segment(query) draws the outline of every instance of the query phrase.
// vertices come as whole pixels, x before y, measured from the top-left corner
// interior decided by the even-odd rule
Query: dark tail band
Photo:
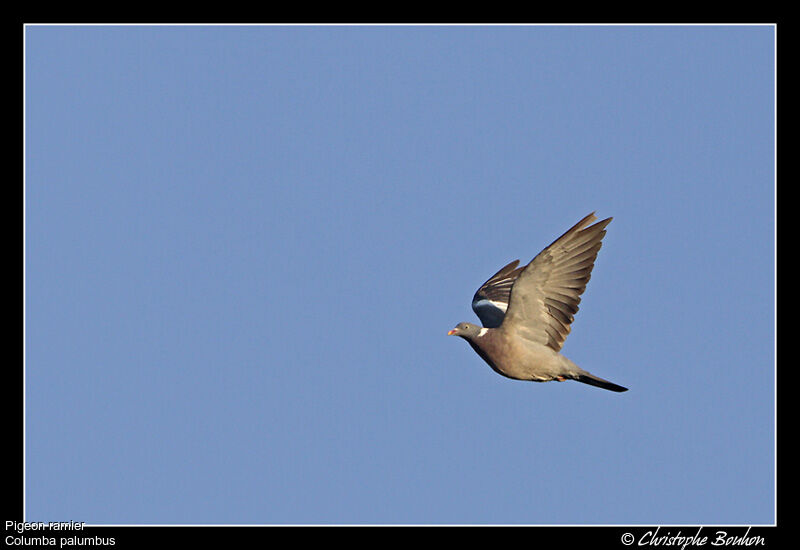
[[[573,378],[577,381],[615,392],[624,392],[629,389],[592,375],[580,375]]]

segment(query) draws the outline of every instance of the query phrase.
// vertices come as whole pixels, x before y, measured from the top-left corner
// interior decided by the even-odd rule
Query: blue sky
[[[26,520],[124,524],[428,523],[445,524],[769,524],[774,522],[775,252],[775,28],[769,26],[28,26],[25,33]],[[474,290],[501,266],[517,257],[525,262],[592,210],[613,219],[563,353],[585,369],[631,389],[622,395],[571,382],[538,384],[509,380],[496,374],[460,339],[445,336],[458,321],[477,321],[469,306]]]

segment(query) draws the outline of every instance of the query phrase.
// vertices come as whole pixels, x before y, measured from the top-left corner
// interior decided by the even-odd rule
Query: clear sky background
[[[26,520],[127,524],[222,523],[769,524],[775,520],[774,27],[535,26],[33,27],[26,28]],[[572,382],[537,384],[498,377],[461,339],[445,336],[458,321],[477,321],[469,306],[474,290],[501,266],[517,257],[525,262],[592,210],[613,219],[563,353],[585,369],[631,389],[623,395]]]

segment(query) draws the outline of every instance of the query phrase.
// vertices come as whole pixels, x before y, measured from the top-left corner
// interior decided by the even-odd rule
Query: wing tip
[[[579,223],[579,225],[583,225],[586,221],[586,225],[598,219],[597,214],[596,216],[596,211],[592,211],[592,212],[583,218]],[[614,219],[612,215],[609,217],[601,220],[592,226],[593,227],[600,224],[604,224],[603,228]]]

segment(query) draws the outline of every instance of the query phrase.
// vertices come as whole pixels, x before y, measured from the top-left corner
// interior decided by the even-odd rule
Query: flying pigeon
[[[594,212],[585,217],[541,252],[526,266],[518,267],[519,260],[513,261],[501,269],[481,286],[473,297],[472,308],[481,320],[484,327],[465,322],[460,323],[447,334],[461,336],[497,373],[512,379],[541,382],[573,380],[617,392],[625,392],[626,388],[598,377],[579,367],[560,352],[589,279],[611,217],[591,225],[597,218]]]

